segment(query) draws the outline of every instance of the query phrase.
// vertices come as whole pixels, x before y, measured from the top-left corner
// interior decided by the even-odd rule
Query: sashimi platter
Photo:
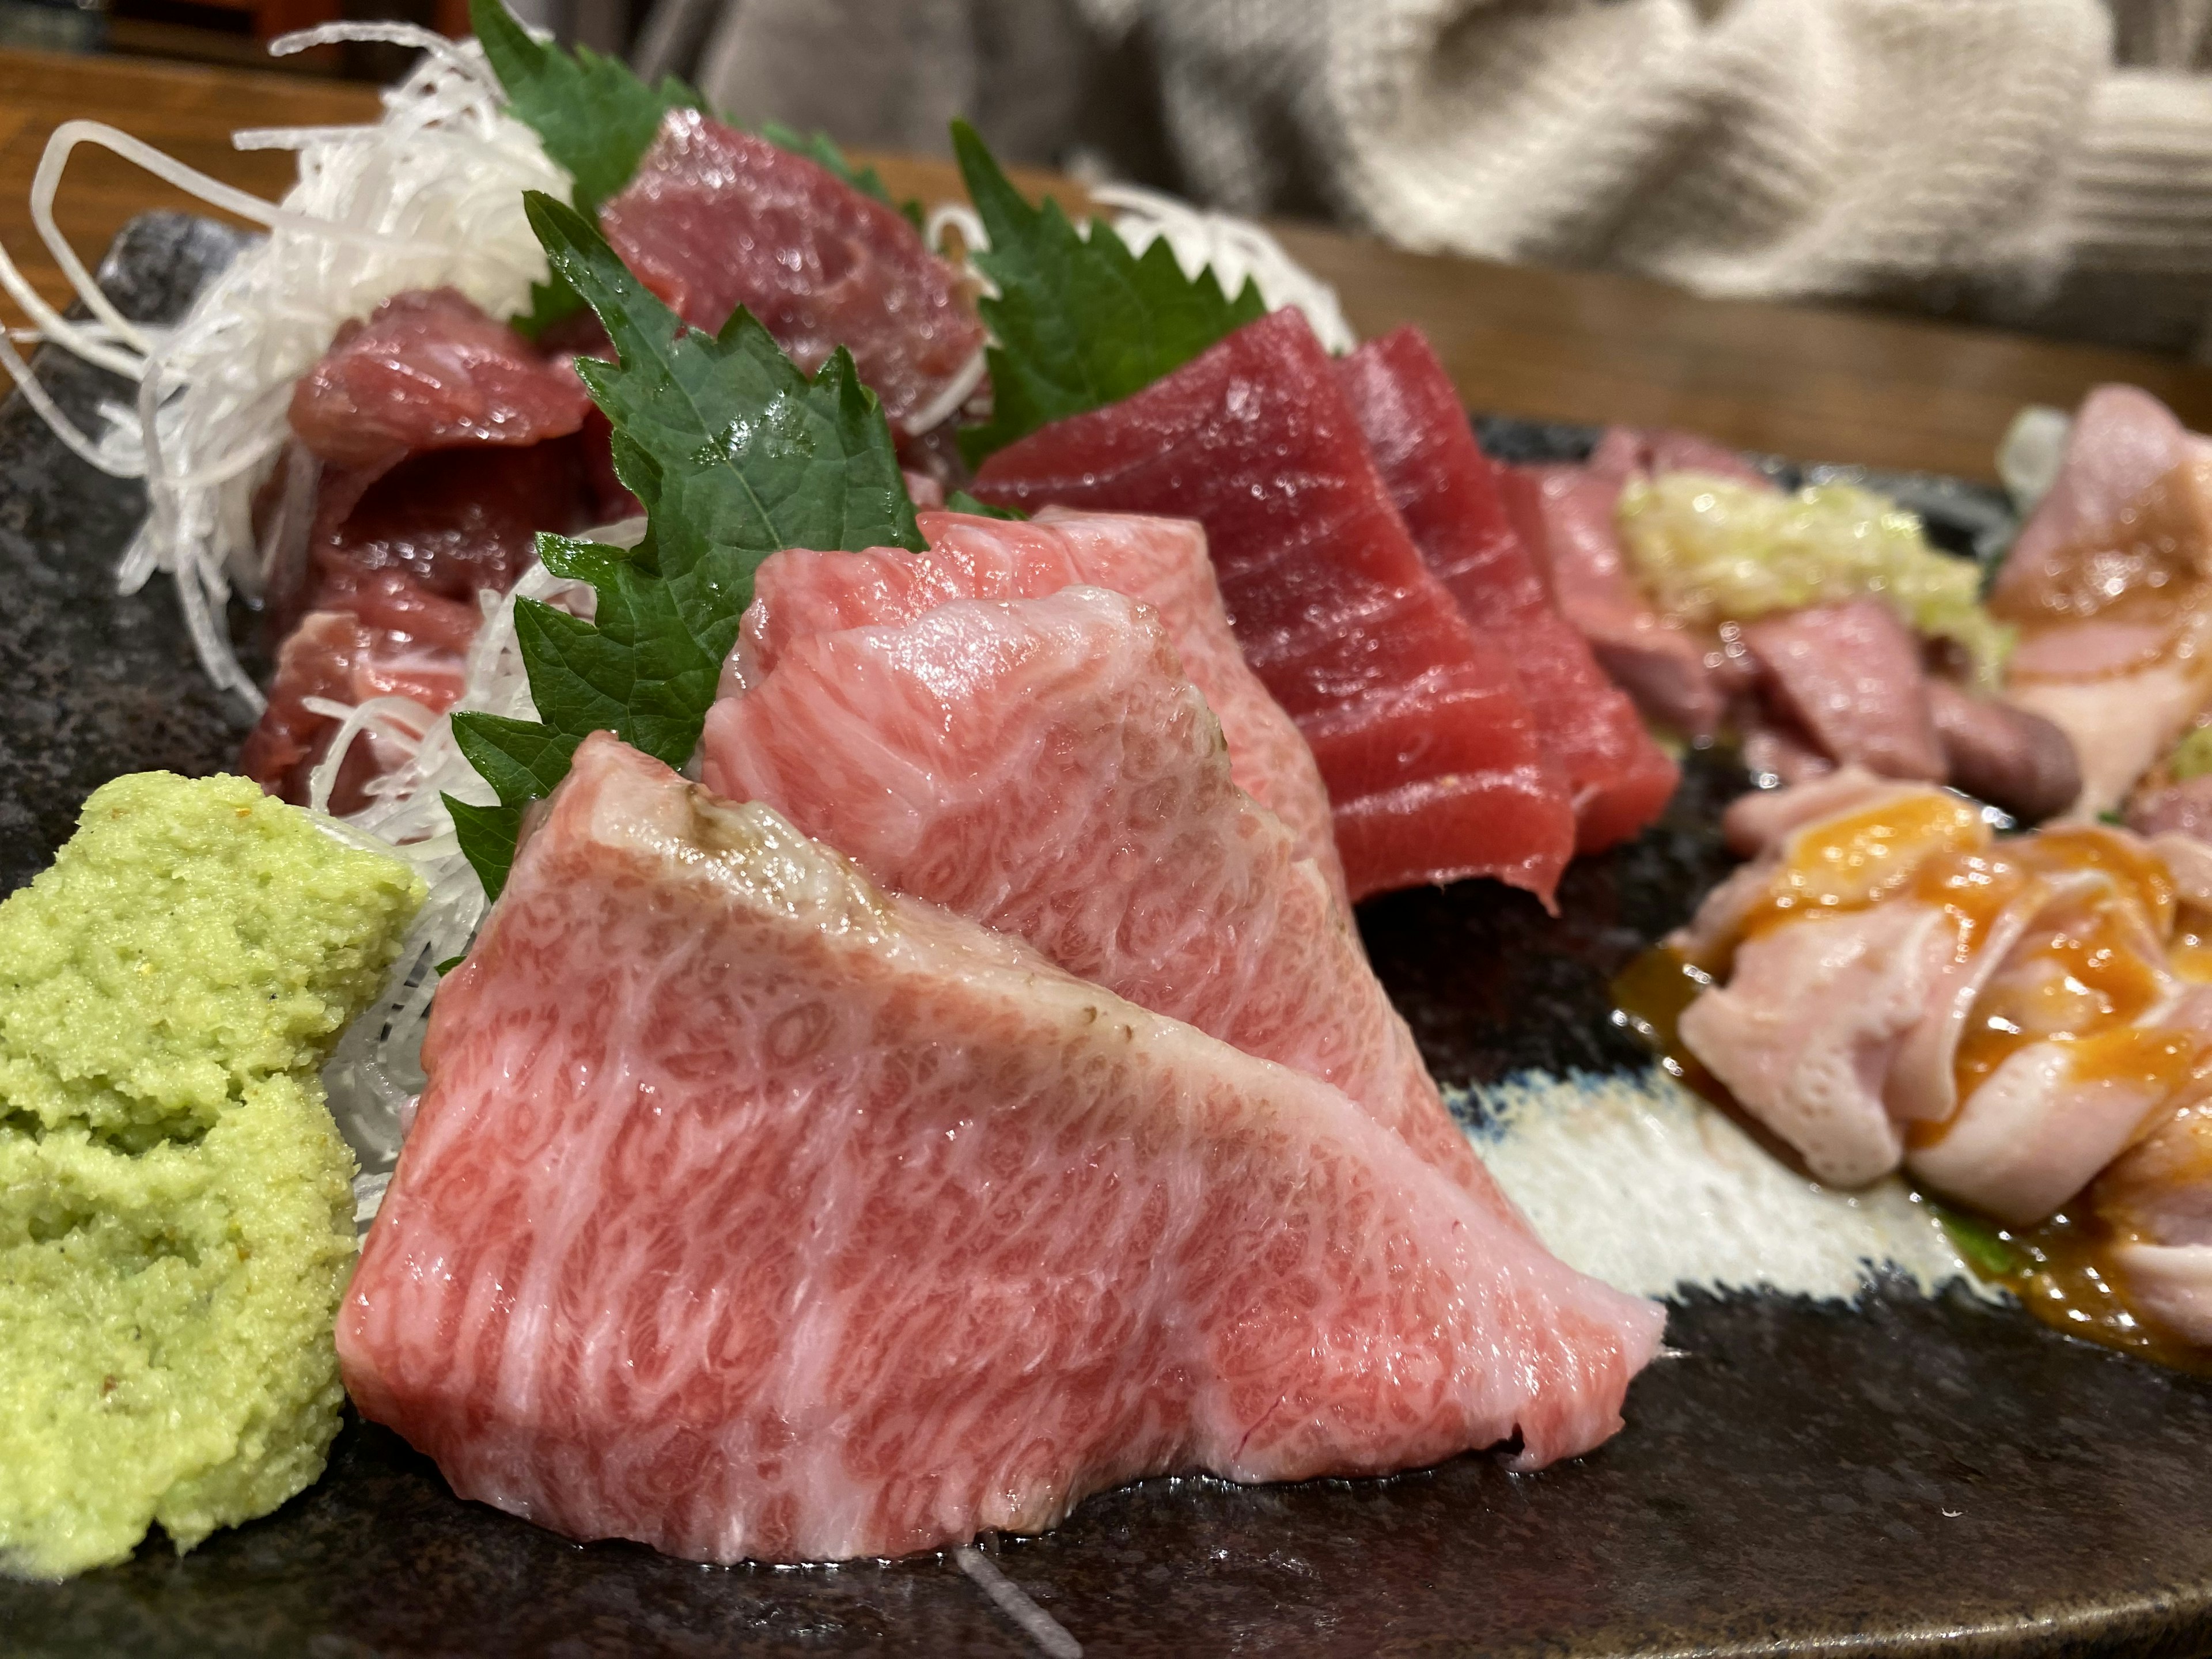
[[[422,50],[374,125],[239,133],[299,155],[297,185],[270,204],[88,121],[55,132],[32,211],[82,303],[58,313],[0,258],[31,330],[0,343],[16,389],[0,420],[0,1648],[29,1653],[1600,1653],[2194,1651],[2212,1642],[2212,443],[2130,386],[2021,416],[1996,460],[2004,489],[1741,455],[1686,432],[1474,419],[1418,330],[1357,339],[1331,293],[1259,228],[1132,189],[1034,202],[956,122],[965,202],[902,204],[824,138],[732,125],[684,86],[543,41],[479,0],[469,42],[394,24],[332,26]],[[70,152],[104,146],[258,228],[149,214],[90,270],[54,229]]]

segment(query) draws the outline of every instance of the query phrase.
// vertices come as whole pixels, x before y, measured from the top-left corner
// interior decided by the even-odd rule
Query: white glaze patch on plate
[[[1870,1285],[1875,1267],[1907,1276],[1926,1293],[1954,1279],[1994,1297],[1973,1279],[1930,1210],[1893,1176],[1857,1193],[1825,1188],[1780,1164],[1726,1115],[1657,1068],[1639,1077],[1526,1073],[1501,1084],[1455,1093],[1476,1104],[1486,1127],[1470,1133],[1486,1165],[1557,1255],[1620,1289],[1662,1297],[1686,1286],[1708,1290],[1768,1289],[1826,1299],[1856,1300]]]

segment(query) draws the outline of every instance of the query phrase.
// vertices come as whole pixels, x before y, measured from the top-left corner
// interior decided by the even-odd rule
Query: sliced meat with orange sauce
[[[2139,1312],[2187,1341],[2212,1347],[2212,1103],[2198,1099],[2172,1114],[2113,1163],[2096,1183],[2090,1198],[2099,1218],[2123,1239],[2112,1251],[2122,1285]]]
[[[1728,985],[1703,992],[1680,1018],[1680,1040],[1742,1105],[1799,1152],[1816,1178],[1849,1187],[1863,1186],[1896,1169],[1904,1151],[1903,1131],[1885,1106],[1882,1088],[1902,1041],[1923,1016],[1936,975],[1951,952],[1944,915],[1931,907],[1898,903],[1781,927],[1744,941],[1735,952],[1735,971]]]
[[[2073,811],[2084,817],[2113,808],[2212,697],[2212,458],[2160,403],[2133,387],[2100,386],[2086,398],[2074,423],[2059,476],[2009,552],[1992,589],[1990,610],[2023,632],[2008,671],[2007,694],[2012,702],[2057,724],[2072,739],[2084,776]]]

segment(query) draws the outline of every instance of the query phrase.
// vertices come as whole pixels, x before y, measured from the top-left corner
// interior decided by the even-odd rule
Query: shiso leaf
[[[1033,207],[1012,184],[970,125],[956,119],[951,138],[965,184],[991,242],[972,258],[1000,292],[979,301],[979,312],[994,339],[987,355],[994,404],[990,421],[960,432],[961,451],[969,465],[1052,421],[1112,404],[1150,384],[1266,312],[1257,288],[1249,279],[1231,300],[1210,270],[1186,277],[1164,237],[1136,257],[1103,220],[1079,233],[1050,198]]]
[[[925,550],[885,419],[842,349],[811,380],[787,360],[763,326],[741,308],[717,336],[690,329],[630,273],[582,214],[543,193],[530,192],[526,209],[555,272],[593,307],[620,361],[580,360],[578,373],[613,425],[616,471],[647,508],[647,535],[628,551],[551,535],[538,539],[547,568],[591,585],[598,603],[589,623],[536,600],[517,602],[516,636],[540,720],[527,723],[470,711],[454,716],[455,739],[500,799],[497,808],[447,800],[462,848],[495,898],[511,865],[523,808],[552,791],[585,735],[605,729],[672,767],[685,765],[695,748],[761,560],[781,548]]]
[[[550,158],[572,175],[574,205],[587,215],[627,184],[671,109],[704,107],[699,93],[672,76],[650,87],[624,64],[580,46],[573,52],[535,39],[509,14],[501,0],[470,0],[471,24],[507,97],[510,112],[537,132]]]
[[[579,45],[573,52],[532,36],[507,10],[502,0],[470,0],[471,25],[504,90],[510,112],[538,135],[549,157],[572,174],[574,205],[588,215],[627,185],[670,109],[705,107],[699,93],[672,76],[650,87],[622,62]],[[532,286],[531,309],[512,322],[526,337],[535,339],[545,328],[582,308],[582,298],[556,276]]]

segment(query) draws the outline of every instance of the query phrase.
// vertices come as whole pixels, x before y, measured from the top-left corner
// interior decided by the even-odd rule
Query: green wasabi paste
[[[156,1520],[181,1553],[215,1530],[268,1512],[319,1477],[343,1404],[331,1331],[354,1253],[351,1156],[332,1124],[316,1073],[338,1035],[377,994],[423,889],[400,861],[343,844],[242,778],[122,777],[94,793],[54,866],[0,904],[0,1566],[19,1576],[54,1577],[125,1559]]]

